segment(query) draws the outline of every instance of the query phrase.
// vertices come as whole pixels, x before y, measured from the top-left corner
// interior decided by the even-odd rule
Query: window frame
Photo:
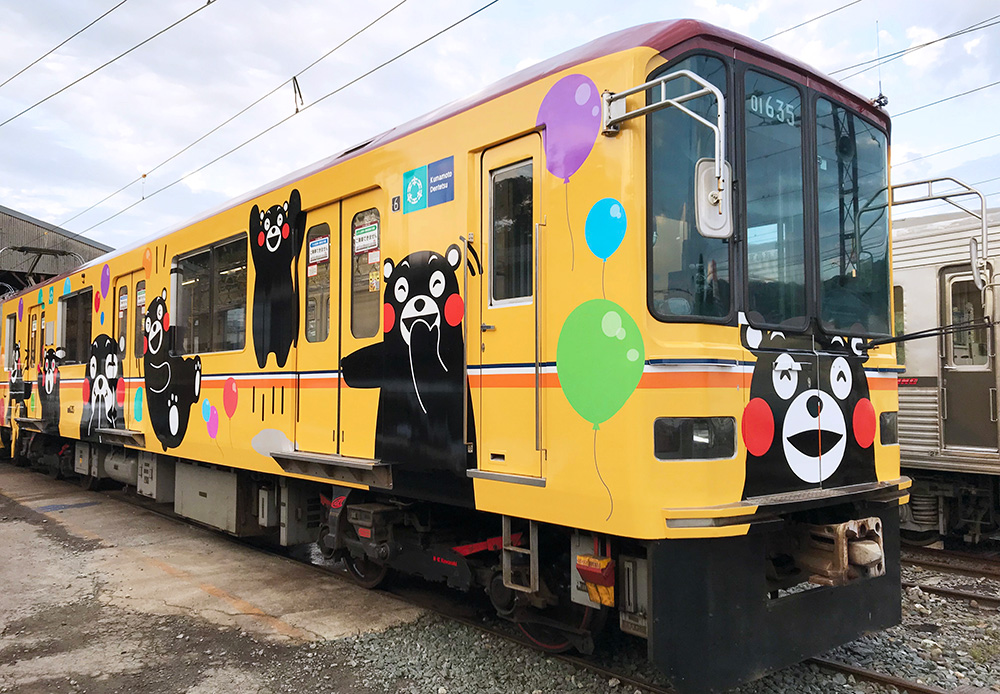
[[[4,355],[4,369],[9,372],[13,367],[13,357],[14,345],[16,341],[16,331],[17,321],[16,312],[12,312],[6,316],[4,323],[4,333],[3,337]]]
[[[381,328],[382,316],[383,263],[381,255],[382,243],[383,219],[379,206],[375,205],[356,212],[351,216],[350,227],[350,236],[349,287],[350,291],[349,310],[349,328],[353,338],[363,340],[378,336]],[[369,267],[369,273],[376,272],[378,277],[378,286],[375,292],[355,292],[355,260],[360,255],[369,253],[373,250],[378,250],[380,255],[379,261],[375,263],[366,263]],[[355,221],[362,215],[373,212],[377,215],[377,238],[378,244],[375,249],[367,249],[359,253],[355,253]],[[373,294],[376,298],[371,314],[365,314],[359,310],[355,302],[357,296],[369,296]],[[355,316],[363,316],[367,319],[372,321],[373,332],[369,333],[359,334],[360,326],[356,326]],[[358,229],[373,223],[369,222]],[[333,272],[331,266],[331,282]]]
[[[168,309],[172,315],[179,318],[183,315],[178,309],[181,291],[181,283],[182,274],[179,268],[179,262],[208,251],[210,259],[210,271],[211,285],[209,295],[209,310],[207,314],[212,317],[210,324],[210,343],[214,345],[216,338],[215,332],[216,286],[218,274],[217,249],[242,240],[244,253],[244,278],[242,347],[229,349],[206,349],[202,348],[197,351],[185,352],[181,351],[181,344],[173,344],[177,342],[183,343],[183,335],[178,339],[183,321],[171,322],[171,327],[177,326],[178,332],[174,334],[174,339],[168,346],[171,356],[187,356],[211,354],[230,354],[246,352],[247,346],[247,324],[249,320],[251,307],[249,298],[250,286],[249,278],[250,256],[247,232],[241,232],[174,256],[171,261],[170,280],[171,289]]]
[[[334,282],[334,269],[332,252],[333,232],[328,222],[322,221],[309,227],[305,233],[304,245],[306,249],[305,276],[304,280],[305,288],[302,312],[303,334],[307,343],[312,344],[320,344],[327,341],[332,331],[331,311],[333,296],[335,287]],[[308,325],[310,290],[313,285],[308,269],[311,264],[308,258],[310,238],[311,233],[325,229],[328,242],[328,256],[324,262],[327,266],[327,276],[326,309],[324,322],[326,330],[321,338],[311,339]],[[323,236],[316,236],[316,240]],[[320,271],[317,267],[317,276]],[[353,230],[352,232],[352,245],[353,243]],[[321,264],[317,261],[316,266]]]
[[[85,287],[59,297],[58,317],[56,343],[57,348],[61,348],[65,351],[65,355],[61,360],[60,366],[67,366],[85,364],[89,361],[90,354],[89,349],[93,339],[93,287]],[[89,296],[88,301],[84,302],[84,311],[90,318],[90,335],[82,336],[84,349],[82,359],[74,362],[66,338],[68,311],[66,304],[70,301],[78,301],[84,294]],[[77,340],[82,339],[78,335]]]
[[[534,301],[535,287],[535,263],[534,252],[536,240],[534,224],[537,199],[536,191],[537,177],[535,167],[536,159],[532,155],[523,159],[503,165],[489,171],[490,181],[489,220],[489,237],[488,272],[489,279],[488,294],[488,308],[495,308],[532,305]],[[501,299],[496,299],[494,285],[496,274],[495,259],[497,255],[494,232],[495,228],[494,221],[496,196],[494,195],[496,175],[504,173],[526,165],[531,169],[532,206],[531,211],[531,237],[529,258],[530,262],[530,271],[529,294]]]
[[[738,233],[727,240],[730,272],[729,277],[729,312],[722,316],[706,316],[671,314],[665,315],[655,311],[653,276],[654,271],[653,238],[653,228],[648,211],[653,209],[653,192],[651,188],[649,169],[653,154],[653,142],[649,134],[649,113],[643,121],[645,138],[645,160],[644,173],[646,180],[645,206],[647,217],[644,232],[646,240],[646,294],[647,310],[652,317],[662,323],[676,323],[730,325],[735,324],[741,303],[743,261],[737,251],[742,242]],[[725,71],[727,88],[726,101],[726,120],[732,132],[736,123],[734,116],[734,61],[731,57],[710,48],[694,48],[681,51],[675,55],[671,53],[661,54],[669,60],[650,72],[645,79],[650,82],[661,75],[670,73],[677,64],[690,58],[702,56],[716,59],[722,62]],[[731,163],[736,161],[735,137],[726,136],[725,160]],[[732,208],[734,229],[740,229],[742,211],[738,205]]]

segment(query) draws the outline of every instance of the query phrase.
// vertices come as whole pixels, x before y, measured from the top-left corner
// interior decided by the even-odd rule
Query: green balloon
[[[645,357],[643,340],[638,326],[625,310],[616,303],[601,298],[582,303],[568,317],[562,327],[558,341],[556,366],[561,387],[573,409],[586,420],[594,424],[594,429],[617,413],[635,390],[642,375]]]

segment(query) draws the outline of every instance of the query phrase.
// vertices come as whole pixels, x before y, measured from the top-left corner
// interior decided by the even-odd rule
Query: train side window
[[[352,221],[352,230],[351,331],[355,338],[375,337],[379,329],[381,305],[380,296],[380,216],[376,207],[356,213]]]
[[[956,332],[950,336],[948,354],[950,366],[982,366],[988,364],[989,356],[988,331],[983,326],[975,329]],[[972,280],[956,280],[951,283],[950,300],[951,323],[956,324],[984,320],[981,297]]]
[[[134,323],[135,343],[133,355],[137,358],[141,358],[144,353],[144,346],[143,342],[144,336],[143,325],[145,314],[146,303],[145,292],[145,280],[141,280],[136,283],[135,310],[135,319]]]
[[[894,332],[895,337],[905,334],[904,305],[903,298],[904,292],[901,286],[895,285],[893,289]],[[896,343],[897,362],[901,365],[905,365],[905,342]]]
[[[59,323],[59,334],[56,344],[64,348],[66,353],[61,361],[62,365],[85,363],[89,359],[92,330],[93,298],[93,290],[89,288],[74,294],[60,298]]]
[[[705,238],[696,231],[694,217],[695,197],[693,172],[698,159],[714,156],[715,142],[711,130],[676,108],[666,108],[649,114],[646,118],[648,138],[647,167],[647,190],[648,304],[652,314],[661,320],[722,320],[731,313],[730,240]],[[726,66],[720,59],[704,55],[694,55],[676,63],[670,62],[649,76],[650,80],[670,72],[685,69],[692,71],[719,88],[728,100]],[[716,122],[717,102],[709,95],[685,102],[684,107],[710,122]],[[696,83],[681,77],[666,84],[667,97],[673,98],[695,91]],[[651,101],[659,98],[658,87],[647,92],[647,99]]]
[[[184,354],[240,350],[245,346],[245,333],[247,294],[247,256],[246,235],[235,238],[175,259],[173,266],[175,281],[174,306],[179,337],[172,350]]]
[[[119,288],[117,313],[118,323],[118,335],[119,339],[123,339],[127,337],[128,329],[129,325],[128,320],[128,289],[126,285]]]
[[[512,300],[532,297],[533,261],[532,257],[533,245],[533,163],[528,160],[491,172],[491,215],[490,264],[491,304]]]
[[[9,372],[13,367],[14,349],[16,326],[16,314],[9,314],[6,319],[6,323],[4,329],[4,366]]]
[[[326,222],[309,228],[306,238],[307,250],[305,316],[305,335],[308,342],[324,342],[329,335],[330,297],[331,289],[330,266],[330,229]]]

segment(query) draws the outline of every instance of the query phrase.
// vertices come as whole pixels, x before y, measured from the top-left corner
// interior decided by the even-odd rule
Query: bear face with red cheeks
[[[284,367],[298,333],[298,288],[294,269],[304,236],[306,217],[298,190],[292,190],[287,200],[264,209],[255,204],[250,211],[248,228],[250,252],[254,267],[254,282],[252,312],[252,333],[255,353],[259,368],[265,369],[268,355],[274,353],[277,367]]]
[[[463,328],[465,309],[457,276],[462,260],[462,249],[453,244],[443,253],[425,250],[411,253],[397,263],[390,259],[383,261],[383,342],[364,347],[344,357],[341,366],[345,382],[352,388],[380,388],[376,428],[375,457],[388,462],[400,463],[413,470],[447,469],[463,478],[471,458],[466,440],[474,441],[474,422],[467,382]]]
[[[824,488],[875,481],[874,448],[876,421],[863,364],[867,359],[860,339],[830,338],[813,346],[808,338],[755,329],[744,325],[741,329],[742,344],[757,356],[751,383],[749,398],[743,414],[741,430],[747,451],[747,466],[743,498],[810,488]]]

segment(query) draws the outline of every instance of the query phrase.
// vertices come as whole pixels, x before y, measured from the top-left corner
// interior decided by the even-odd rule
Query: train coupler
[[[818,585],[843,586],[857,579],[878,577],[885,574],[885,560],[881,520],[875,516],[836,524],[818,525],[804,525],[799,528],[798,549],[793,556],[796,565],[809,574],[808,581]]]

